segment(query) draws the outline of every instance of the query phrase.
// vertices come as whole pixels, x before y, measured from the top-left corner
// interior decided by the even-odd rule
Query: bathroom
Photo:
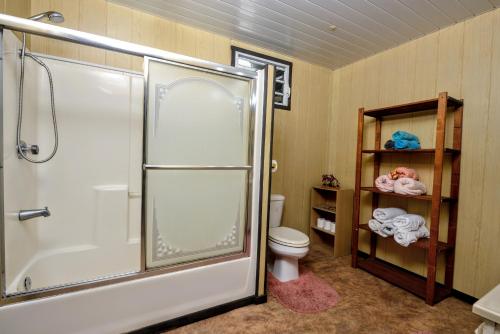
[[[0,333],[199,333],[474,333],[500,332],[500,266],[496,255],[500,236],[498,198],[498,101],[500,34],[500,4],[495,1],[322,1],[264,1],[0,0],[2,83],[2,217],[0,221]],[[374,209],[393,207],[422,217],[427,230],[406,245],[369,229]],[[378,190],[376,179],[399,172],[416,172],[427,193],[409,194]],[[410,152],[380,152],[398,130],[418,137],[420,148]]]

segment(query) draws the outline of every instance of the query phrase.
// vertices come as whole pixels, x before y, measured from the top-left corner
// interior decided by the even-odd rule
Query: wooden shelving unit
[[[352,227],[352,266],[361,268],[424,299],[428,305],[432,305],[449,296],[452,291],[458,207],[463,109],[463,101],[449,97],[447,93],[443,92],[435,99],[365,111],[363,107],[358,110],[358,136],[356,162],[356,167],[353,220]],[[372,210],[378,207],[379,196],[388,196],[431,202],[430,238],[420,240],[410,246],[416,248],[425,249],[427,253],[427,277],[420,276],[381,260],[376,257],[377,244],[377,235],[372,231],[370,241],[370,253],[367,258],[361,258],[358,254],[359,229],[370,231],[368,225],[359,223],[361,205],[360,200],[362,191],[372,193]],[[432,195],[412,196],[381,192],[374,186],[362,187],[361,183],[363,154],[372,154],[374,161],[374,180],[379,175],[381,159],[387,155],[391,155],[394,160],[399,156],[410,155],[434,155],[434,171],[432,189]],[[381,134],[382,124],[385,117],[397,115],[415,115],[436,113],[436,137],[435,148],[415,150],[387,150],[381,149]],[[375,118],[375,149],[363,149],[363,142],[364,120],[365,116]],[[442,196],[442,186],[444,155],[451,155],[451,181],[450,196]],[[449,211],[447,242],[439,242],[439,224],[441,205],[446,202]],[[454,112],[453,148],[444,148],[445,136],[446,114],[449,110]],[[436,283],[437,255],[444,252],[446,258],[445,277],[445,284]]]
[[[351,226],[353,190],[321,186],[314,186],[311,191],[310,237],[311,243],[315,245],[320,245],[331,250],[334,257],[349,255],[351,250]],[[335,233],[322,229],[317,226],[317,218],[323,218],[336,222],[336,228]]]

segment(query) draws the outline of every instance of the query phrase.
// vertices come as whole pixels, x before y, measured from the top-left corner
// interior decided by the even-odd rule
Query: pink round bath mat
[[[336,305],[340,298],[335,289],[326,282],[315,275],[312,271],[301,269],[300,275],[298,279],[286,282],[281,282],[274,277],[272,273],[268,272],[268,285],[270,294],[276,298],[282,305],[291,310],[300,313],[317,313],[328,309]]]

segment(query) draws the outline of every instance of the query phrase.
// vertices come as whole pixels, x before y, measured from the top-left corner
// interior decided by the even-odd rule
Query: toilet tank
[[[269,219],[269,223],[271,228],[280,226],[283,210],[285,197],[283,195],[277,194],[272,194],[271,197],[270,208]]]

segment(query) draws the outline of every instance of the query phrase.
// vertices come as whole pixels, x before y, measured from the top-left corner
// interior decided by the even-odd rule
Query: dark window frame
[[[293,63],[289,61],[282,59],[270,56],[250,50],[242,48],[232,45],[231,48],[231,66],[236,66],[236,52],[244,53],[259,58],[277,63],[283,64],[284,66],[288,66],[289,70],[288,77],[288,85],[290,89],[290,95],[289,93],[288,103],[286,106],[279,104],[274,103],[274,108],[278,109],[287,110],[291,110],[292,94],[292,81]],[[276,80],[273,86],[276,87]]]

